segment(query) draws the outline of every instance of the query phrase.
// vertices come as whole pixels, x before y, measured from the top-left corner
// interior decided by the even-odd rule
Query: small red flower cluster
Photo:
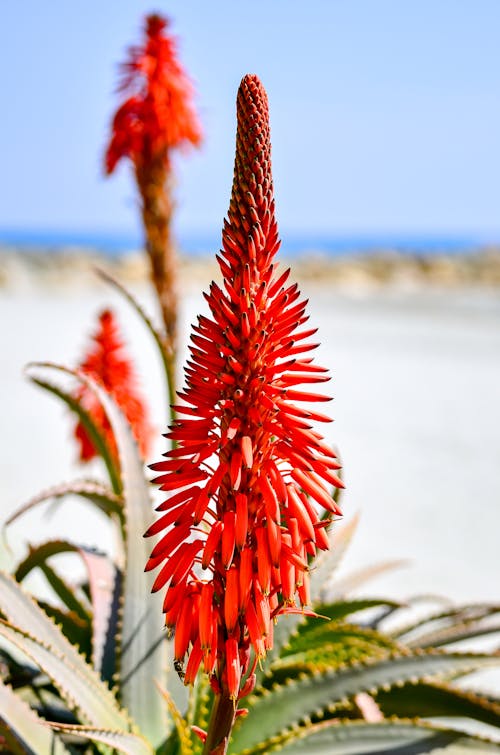
[[[153,429],[149,422],[145,403],[138,393],[132,364],[124,352],[124,345],[120,337],[115,317],[110,310],[104,310],[99,317],[99,328],[93,337],[93,345],[84,360],[79,366],[79,370],[98,382],[112,397],[123,412],[127,419],[138,443],[142,459],[148,455],[153,434]],[[91,390],[83,385],[76,392],[76,397],[91,416],[99,430],[103,433],[113,455],[117,458],[117,448],[112,430],[102,405]],[[74,434],[80,446],[80,461],[87,462],[96,456],[96,451],[82,423],[78,422]]]
[[[196,145],[201,142],[201,129],[191,101],[192,95],[191,83],[177,59],[175,40],[164,31],[168,24],[167,20],[157,15],[152,15],[146,18],[146,40],[143,46],[130,48],[128,61],[122,66],[123,74],[120,90],[131,94],[116,113],[112,125],[112,137],[105,157],[106,173],[111,174],[122,157],[129,157],[137,167],[159,158],[168,164],[170,149],[189,143]]]
[[[302,327],[308,319],[297,285],[285,285],[290,271],[278,274],[273,259],[279,247],[272,184],[267,96],[257,76],[244,77],[237,98],[238,124],[234,181],[219,263],[225,291],[213,282],[207,298],[212,317],[200,316],[191,338],[186,390],[180,396],[186,404],[174,407],[181,416],[166,435],[178,444],[153,469],[162,473],[155,480],[170,497],[157,508],[165,513],[148,529],[147,536],[166,531],[151,552],[147,570],[163,565],[154,583],[153,592],[167,586],[164,602],[166,625],[175,630],[175,658],[179,663],[189,654],[184,681],[192,683],[201,664],[210,675],[215,688],[235,700],[253,689],[255,661],[273,647],[273,623],[278,614],[300,612],[309,602],[308,560],[330,544],[325,530],[334,514],[341,514],[326,486],[344,487],[335,472],[339,467],[335,455],[310,422],[330,420],[322,414],[298,407],[295,402],[328,401],[326,396],[297,389],[298,384],[317,384],[329,379],[306,353],[318,346],[307,340],[317,331]],[[325,519],[319,516],[318,505],[329,513]]]

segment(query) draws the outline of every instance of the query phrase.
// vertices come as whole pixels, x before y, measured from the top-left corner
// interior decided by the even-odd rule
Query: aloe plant
[[[495,619],[500,607],[488,605],[443,610],[389,633],[380,631],[388,615],[405,614],[409,607],[385,599],[356,599],[344,593],[331,602],[323,602],[340,560],[355,529],[354,523],[332,532],[332,547],[312,573],[312,592],[316,597],[315,610],[327,618],[318,620],[299,616],[282,617],[276,628],[274,657],[258,676],[258,685],[247,703],[248,714],[238,719],[229,748],[229,753],[264,753],[279,749],[299,753],[354,753],[398,750],[418,743],[421,752],[499,751],[498,746],[449,728],[445,730],[420,720],[418,716],[466,717],[499,728],[500,708],[498,702],[459,689],[451,681],[499,662],[495,654],[455,653],[445,648],[462,638],[465,630],[470,637],[484,633],[486,619]],[[87,564],[91,621],[87,628],[91,650],[84,659],[75,645],[78,616],[68,595],[76,593],[69,586],[58,595],[65,608],[50,616],[55,606],[42,607],[11,575],[0,574],[0,609],[6,620],[0,624],[2,655],[9,672],[1,693],[11,703],[2,705],[0,730],[13,752],[62,752],[79,738],[83,749],[103,751],[110,747],[125,753],[200,753],[202,745],[195,732],[206,727],[213,698],[209,684],[201,677],[184,700],[174,674],[163,674],[171,643],[160,631],[157,611],[143,612],[150,599],[147,577],[130,584],[121,568],[108,555],[89,553],[66,541],[53,541],[36,547],[17,565],[16,576],[22,581],[35,567],[44,568],[62,552],[72,552]],[[140,526],[140,497],[148,490],[136,448],[122,416],[101,389],[93,385],[109,413],[120,455],[121,518],[114,509],[107,509],[110,526],[115,526],[132,563],[141,557],[142,538],[130,528]],[[124,666],[121,637],[137,626],[144,627],[137,643],[129,643],[129,658]],[[381,714],[378,721],[364,720],[365,710],[359,698],[367,692]],[[380,612],[369,627],[359,619],[368,610]],[[438,650],[428,644],[439,625]],[[33,715],[23,715],[29,702]],[[38,371],[61,370],[50,365]],[[46,718],[52,721],[52,733],[47,729]],[[137,509],[131,513],[127,500]],[[58,626],[60,615],[66,620]]]
[[[27,373],[33,382],[65,403],[76,415],[107,471],[107,482],[87,480],[56,486],[32,499],[14,516],[23,516],[49,499],[61,500],[76,494],[105,513],[116,536],[116,554],[92,552],[75,542],[55,540],[33,546],[11,572],[0,571],[0,745],[15,753],[122,752],[132,755],[196,755],[210,751],[212,755],[257,755],[279,751],[308,755],[362,755],[366,753],[500,753],[500,745],[461,730],[464,718],[500,730],[499,700],[465,690],[456,684],[469,674],[497,665],[499,654],[455,651],[456,643],[499,631],[500,606],[484,605],[441,608],[424,619],[403,621],[408,606],[382,598],[358,598],[350,594],[368,577],[394,565],[383,563],[341,581],[336,578],[337,568],[355,528],[355,523],[328,533],[330,546],[311,568],[297,555],[300,570],[310,578],[310,611],[293,606],[295,577],[277,623],[266,622],[275,635],[264,663],[255,669],[255,685],[242,710],[232,710],[225,740],[210,746],[210,725],[222,695],[201,673],[187,689],[176,674],[172,641],[162,627],[162,607],[151,593],[153,581],[144,568],[150,554],[142,535],[149,528],[151,512],[150,487],[131,427],[111,394],[87,374],[50,363],[30,364]],[[338,486],[331,500],[305,474],[299,474],[297,491],[306,486],[325,503],[324,511],[337,512],[342,480],[328,472],[322,476]],[[172,365],[162,336],[129,293],[113,282],[132,304],[158,345],[168,385]],[[87,576],[75,586],[55,564],[62,552],[81,559]],[[34,569],[41,570],[54,598],[31,595],[21,584]],[[249,201],[245,182],[237,175],[230,214],[236,237],[243,198]],[[263,181],[269,196],[253,188],[265,209],[262,222],[271,228],[272,253],[278,246],[269,208],[273,206],[270,179]],[[253,76],[250,83],[259,95],[239,122],[255,135],[255,106],[266,101]],[[81,396],[90,393],[105,414],[109,428],[95,422]],[[234,477],[252,466],[253,458],[245,436]],[[304,428],[292,419],[293,434],[324,450],[318,435],[304,435]],[[247,169],[245,133],[240,132],[238,167]],[[261,292],[271,280],[284,304],[287,294],[280,286],[287,274],[272,280],[273,269]],[[248,302],[227,280],[226,288],[239,306]],[[239,678],[228,686],[230,704],[240,692]],[[268,136],[267,121],[257,135],[256,150]],[[259,166],[268,171],[269,144]],[[246,308],[240,319],[246,332],[250,328]],[[224,239],[229,248],[234,242],[227,225]],[[399,629],[384,628],[401,615]],[[228,279],[231,269],[223,260],[220,267]],[[325,521],[318,519],[316,533],[324,533]],[[447,718],[447,728],[434,723],[439,716]],[[81,390],[66,387],[65,380],[75,381]],[[224,652],[218,660],[223,679]],[[254,237],[248,247],[256,254]],[[274,566],[273,583],[280,585]],[[313,459],[324,473],[323,462]]]

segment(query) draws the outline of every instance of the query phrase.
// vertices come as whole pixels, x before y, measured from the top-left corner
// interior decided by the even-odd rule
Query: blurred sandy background
[[[336,400],[328,407],[336,421],[324,427],[328,439],[340,449],[347,487],[342,506],[347,520],[359,511],[362,519],[342,571],[348,572],[385,559],[408,559],[408,566],[380,577],[361,592],[401,598],[418,593],[439,593],[459,601],[498,600],[500,495],[500,289],[496,285],[498,259],[493,255],[481,274],[467,274],[467,261],[434,260],[432,274],[416,261],[366,260],[331,263],[319,258],[295,262],[292,275],[309,299],[310,324],[319,327],[318,363],[330,368],[333,379],[328,388]],[[148,332],[125,302],[92,276],[88,256],[37,261],[4,255],[0,304],[2,366],[0,484],[3,518],[41,489],[75,477],[104,476],[98,464],[86,469],[77,467],[71,415],[54,399],[22,378],[23,365],[32,360],[49,360],[75,366],[85,348],[99,310],[108,304],[117,309],[160,434],[166,427],[160,364]],[[105,519],[73,499],[53,512],[49,506],[10,527],[9,540],[20,554],[29,542],[59,535],[90,545],[111,546]],[[192,261],[182,265],[182,331],[186,343],[191,322],[205,307],[201,294],[215,273],[211,264]],[[155,306],[139,259],[131,257],[114,267],[151,313]],[[160,436],[154,458],[165,449]]]

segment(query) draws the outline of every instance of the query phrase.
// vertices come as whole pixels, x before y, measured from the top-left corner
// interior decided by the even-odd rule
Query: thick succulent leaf
[[[35,546],[30,545],[28,554],[17,566],[14,573],[15,579],[21,583],[34,568],[38,567],[49,558],[60,553],[79,553],[79,546],[65,540],[50,540]]]
[[[383,711],[386,717],[393,716],[408,718],[416,716],[423,718],[450,717],[454,716],[470,718],[495,727],[500,727],[500,703],[488,700],[473,692],[464,691],[446,684],[441,684],[419,683],[421,684],[409,684],[387,691],[380,691],[377,696],[377,702]]]
[[[500,606],[492,604],[474,605],[464,606],[442,613],[433,615],[414,624],[411,628],[407,627],[402,631],[398,631],[398,636],[404,637],[405,644],[411,647],[441,647],[465,640],[500,632],[500,622],[498,616],[500,612]]]
[[[88,661],[91,654],[91,640],[88,623],[81,620],[80,617],[73,612],[63,610],[44,601],[38,600],[38,604],[47,616],[51,618],[56,625],[60,628],[64,635],[72,645],[76,646]]]
[[[443,647],[460,642],[485,636],[491,634],[496,634],[500,633],[500,622],[492,623],[485,620],[480,622],[468,622],[445,629],[427,634],[406,644],[410,647],[428,648],[433,647]]]
[[[0,621],[0,636],[15,646],[24,653],[44,671],[51,680],[68,706],[87,724],[94,726],[129,731],[129,721],[127,715],[119,709],[116,701],[107,687],[102,682],[97,686],[88,675],[84,675],[63,656],[56,654],[52,648],[14,626]],[[86,662],[81,659],[82,664]]]
[[[161,697],[153,685],[155,680],[161,681],[167,663],[166,640],[162,625],[162,603],[160,595],[151,595],[153,576],[143,570],[149,556],[150,545],[141,537],[150,524],[152,513],[148,482],[145,477],[143,464],[128,422],[111,398],[98,386],[87,378],[79,377],[96,393],[104,408],[113,430],[119,455],[123,492],[126,539],[125,546],[126,568],[124,575],[121,635],[122,639],[120,665],[120,692],[122,701],[143,733],[154,746],[158,746],[165,737],[166,719]],[[143,690],[150,690],[148,695]]]
[[[96,268],[97,274],[104,280],[115,288],[132,306],[151,334],[158,348],[164,370],[166,383],[168,392],[168,402],[170,405],[175,403],[175,389],[170,380],[172,359],[170,355],[171,351],[166,336],[157,329],[136,299],[118,280],[100,268]]]
[[[337,621],[343,619],[356,613],[370,609],[383,607],[400,608],[403,604],[386,599],[354,599],[344,601],[340,600],[329,604],[315,604],[314,611],[321,617]],[[321,619],[308,616],[300,628],[300,632],[303,633],[315,628]]]
[[[281,656],[283,649],[287,647],[298,631],[300,626],[305,622],[305,616],[298,614],[292,614],[288,615],[284,614],[279,616],[276,624],[273,629],[273,648],[267,654],[266,659],[266,663],[256,668],[257,683],[261,680],[265,674],[268,667]]]
[[[9,752],[15,755],[38,755],[42,753],[51,753],[51,755],[62,755],[69,752],[61,740],[33,710],[7,685],[0,680],[0,735],[4,737]]]
[[[383,660],[365,664],[358,663],[331,671],[303,674],[297,679],[290,678],[285,685],[277,685],[270,691],[264,690],[262,696],[249,698],[249,714],[242,720],[237,722],[234,731],[234,747],[236,752],[257,745],[259,741],[270,738],[295,725],[312,715],[320,715],[327,709],[331,711],[337,706],[360,692],[368,692],[373,696],[379,690],[414,680],[447,677],[457,673],[466,673],[500,663],[500,658],[485,655],[419,652],[391,656]]]
[[[500,753],[500,745],[456,731],[439,728],[415,721],[393,721],[372,723],[345,721],[339,722],[330,721],[299,729],[291,734],[266,742],[262,746],[245,751],[245,755],[261,755],[279,750],[289,755],[422,755],[426,754],[445,755],[490,755]],[[240,755],[241,751],[229,750],[235,755]]]
[[[275,662],[274,666],[279,667],[286,663],[293,662],[294,659],[299,659],[304,654],[319,651],[328,657],[325,651],[328,646],[340,646],[341,648],[351,641],[354,648],[357,643],[364,648],[374,649],[378,648],[388,651],[396,651],[401,648],[392,638],[368,628],[362,628],[356,625],[346,624],[339,622],[327,622],[312,629],[306,633],[301,633],[294,637],[289,644],[283,651],[280,659]]]
[[[61,399],[71,410],[77,414],[89,437],[94,447],[105,463],[113,490],[118,496],[121,492],[120,475],[105,438],[94,422],[91,416],[84,408],[78,400],[69,392],[60,386],[49,382],[39,377],[32,375],[28,375],[31,381]],[[32,363],[27,366],[27,370],[34,368],[55,366],[53,365],[38,363]],[[69,372],[75,376],[78,377],[76,373]]]
[[[10,575],[0,572],[0,610],[17,629],[15,630],[2,624],[3,637],[7,634],[13,635],[18,639],[13,644],[24,652],[51,677],[50,671],[39,661],[54,658],[54,664],[65,671],[63,677],[65,681],[72,676],[81,680],[81,686],[91,691],[99,702],[99,709],[103,711],[104,720],[89,720],[91,725],[128,729],[128,717],[119,707],[115,697],[90,666],[52,621]],[[31,632],[36,632],[36,638],[31,637]],[[31,652],[25,651],[28,646]],[[37,657],[33,655],[36,651]]]
[[[177,737],[177,751],[178,755],[193,755],[193,749],[191,741],[191,730],[189,725],[182,715],[168,691],[160,685],[157,685],[173,721]]]
[[[46,578],[52,589],[69,611],[73,612],[83,621],[90,624],[90,615],[89,611],[78,598],[76,592],[75,587],[70,585],[54,568],[45,561],[39,564],[40,569]],[[83,595],[85,601],[87,596]]]
[[[121,497],[117,495],[107,486],[99,482],[90,480],[79,480],[69,483],[63,483],[43,491],[39,494],[30,499],[27,503],[20,507],[8,518],[4,524],[4,528],[10,525],[24,514],[49,500],[60,499],[70,495],[82,497],[96,505],[102,512],[108,515],[115,514],[122,516],[122,501]]]
[[[186,721],[189,726],[196,726],[205,731],[208,729],[209,718],[214,699],[214,694],[207,675],[203,673],[199,673],[194,686],[189,688],[189,703],[186,717]],[[196,735],[192,739],[192,744],[195,755],[200,755],[203,749],[203,745]]]
[[[422,632],[429,632],[436,628],[436,626],[453,626],[457,623],[465,621],[478,621],[499,611],[500,607],[491,603],[474,603],[466,605],[454,606],[447,605],[445,610],[434,611],[430,613],[412,620],[408,623],[395,629],[391,632],[394,636],[402,639],[406,642],[409,636],[416,635]],[[414,599],[409,603],[414,604]]]
[[[86,375],[52,363],[36,363],[31,368],[56,370],[77,379],[89,388],[101,402],[112,428],[117,446],[121,471],[120,493],[123,487],[124,515],[126,534],[126,571],[124,581],[122,618],[122,654],[120,660],[120,689],[122,700],[142,731],[156,747],[165,736],[165,718],[160,694],[144,695],[144,689],[150,688],[154,679],[160,677],[166,666],[166,644],[162,630],[161,600],[159,596],[151,596],[152,575],[143,571],[149,555],[149,545],[141,538],[150,523],[152,508],[142,460],[128,422],[109,395]]]
[[[119,599],[121,594],[122,578],[121,572],[107,555],[84,550],[81,554],[87,568],[92,606],[92,665],[105,681],[111,681],[115,671],[116,655],[116,637],[118,628]]]
[[[56,731],[73,736],[99,743],[107,745],[117,751],[129,755],[152,755],[154,751],[147,741],[141,736],[135,734],[77,725],[64,725],[51,723],[50,726]]]

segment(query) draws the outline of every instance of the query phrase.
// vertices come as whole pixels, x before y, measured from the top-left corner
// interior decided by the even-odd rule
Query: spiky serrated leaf
[[[491,701],[475,693],[462,690],[447,684],[437,684],[421,683],[416,685],[410,684],[387,691],[380,691],[377,695],[377,701],[386,717],[393,716],[408,718],[416,716],[432,718],[441,717],[466,717],[496,727],[500,727],[500,703]]]
[[[52,556],[62,553],[79,553],[79,546],[66,540],[61,540],[57,539],[44,542],[35,546],[30,545],[28,554],[17,566],[14,573],[15,578],[18,582],[22,582],[31,571]]]
[[[129,721],[127,716],[119,707],[115,697],[94,671],[58,628],[33,600],[10,575],[0,572],[0,610],[16,628],[16,635],[18,642],[13,643],[26,653],[25,647],[29,645],[33,654],[39,645],[41,649],[39,655],[45,660],[47,656],[62,659],[67,672],[79,677],[89,690],[93,690],[93,694],[99,698],[105,720],[92,720],[88,723],[101,726],[112,726],[127,729]],[[2,633],[14,632],[2,623]],[[28,653],[26,654],[40,666],[39,659]],[[21,635],[26,638],[20,648]],[[30,638],[31,632],[36,632],[36,638]],[[49,676],[49,671],[43,667]]]
[[[189,725],[182,715],[168,691],[160,685],[157,685],[158,689],[164,700],[167,708],[173,720],[178,740],[178,755],[193,755],[193,749],[191,741],[191,730]]]
[[[491,755],[500,753],[500,745],[477,737],[472,737],[458,731],[436,727],[416,721],[401,721],[396,720],[378,723],[344,721],[340,722],[331,721],[301,728],[294,732],[264,743],[259,747],[244,751],[229,750],[234,755],[262,755],[276,751],[281,751],[289,755],[418,755],[474,755]]]
[[[6,746],[12,755],[39,755],[43,753],[51,753],[51,755],[63,755],[69,752],[62,741],[30,707],[7,685],[0,680],[0,735],[4,737]]]
[[[190,688],[189,702],[186,720],[189,726],[196,726],[202,730],[206,731],[208,727],[210,714],[215,696],[210,684],[207,674],[199,673],[194,686]],[[200,755],[203,749],[203,745],[200,739],[196,735],[193,739],[193,750],[195,755]]]
[[[479,620],[491,614],[500,611],[499,606],[489,603],[467,604],[458,606],[447,603],[444,608],[412,619],[408,622],[392,630],[391,634],[396,637],[406,640],[407,636],[420,631],[427,632],[436,624],[442,625],[450,625],[467,620]],[[412,599],[409,605],[415,605],[416,601]]]
[[[99,482],[90,480],[79,480],[69,483],[62,483],[47,489],[32,498],[26,503],[17,509],[5,522],[3,526],[4,529],[29,511],[46,502],[53,499],[61,499],[67,496],[72,495],[81,497],[95,504],[101,511],[107,515],[116,514],[121,517],[122,513],[122,501],[121,497],[117,495],[108,487]]]
[[[302,634],[316,628],[322,619],[329,619],[332,621],[338,621],[357,613],[369,609],[383,607],[400,608],[403,604],[386,599],[354,599],[346,601],[340,600],[336,602],[328,604],[314,604],[314,610],[320,617],[306,617],[304,621],[300,626],[299,631]]]
[[[115,671],[116,649],[116,638],[118,627],[119,597],[121,595],[122,573],[107,555],[82,550],[82,556],[87,569],[92,607],[92,664],[104,680],[111,681]]]
[[[144,566],[149,556],[149,547],[142,536],[150,523],[152,507],[143,465],[136,442],[126,418],[111,397],[94,381],[85,375],[53,363],[37,363],[32,368],[57,370],[78,380],[96,395],[105,411],[112,428],[118,451],[121,474],[121,490],[124,503],[123,511],[126,535],[125,552],[127,568],[124,577],[122,623],[122,639],[120,663],[120,691],[122,701],[143,733],[154,746],[158,746],[164,739],[166,726],[165,715],[160,695],[151,687],[155,679],[161,681],[166,665],[166,643],[161,624],[162,606],[160,596],[151,596],[152,576],[144,571]],[[144,695],[144,689],[152,689],[151,695]]]
[[[244,719],[236,723],[233,736],[235,752],[257,745],[259,741],[270,738],[295,725],[310,715],[320,715],[327,709],[333,710],[336,705],[360,692],[368,692],[373,695],[379,690],[413,680],[446,677],[458,673],[466,673],[500,663],[500,658],[486,655],[420,652],[412,654],[396,654],[383,660],[364,664],[358,663],[331,671],[305,674],[298,679],[290,679],[286,685],[278,686],[258,697],[251,698],[249,713]]]
[[[59,627],[64,635],[72,644],[78,648],[80,653],[84,655],[86,659],[90,659],[91,649],[91,641],[88,623],[81,620],[75,613],[63,610],[44,601],[38,600],[39,605],[46,615],[52,619],[55,624]]]
[[[90,615],[88,610],[78,598],[74,587],[70,585],[56,570],[45,561],[39,564],[40,571],[41,570],[52,589],[69,611],[73,612],[83,621],[90,625]]]
[[[51,723],[50,725],[55,731],[106,745],[126,755],[152,755],[154,750],[143,737],[135,734],[77,725],[64,725]]]
[[[283,652],[280,658],[275,665],[279,665],[290,656],[295,656],[301,653],[323,648],[327,644],[340,644],[351,638],[355,640],[359,640],[369,644],[374,647],[379,647],[389,650],[396,651],[399,647],[392,638],[369,628],[363,628],[356,625],[339,622],[326,622],[313,628],[309,632],[295,636]]]
[[[80,669],[85,662],[82,657],[77,667],[72,665],[68,658],[55,652],[53,648],[13,625],[0,621],[0,636],[12,644],[24,653],[44,671],[59,691],[62,698],[71,709],[76,711],[81,720],[90,725],[127,731],[129,727],[129,720],[125,712],[120,710],[114,698],[107,687],[102,683],[96,684],[93,676],[89,673],[81,674]]]
[[[151,521],[151,502],[149,489],[135,439],[125,418],[116,405],[102,390],[98,389],[100,398],[113,429],[118,449],[122,476],[124,508],[127,536],[125,546],[127,568],[124,575],[122,627],[122,650],[120,663],[121,695],[124,703],[143,733],[154,746],[158,746],[165,738],[166,720],[161,698],[152,685],[155,679],[161,682],[167,665],[166,640],[162,624],[162,602],[160,596],[151,594],[153,577],[143,570],[149,556],[150,545],[142,537]],[[152,694],[144,695],[144,689],[150,688]]]
[[[448,646],[466,640],[474,639],[488,635],[500,633],[500,622],[490,623],[486,621],[459,624],[454,627],[429,633],[419,638],[406,643],[410,647],[420,648],[439,647]]]
[[[297,675],[309,667],[330,669],[348,663],[378,658],[388,655],[392,652],[397,652],[401,648],[391,638],[374,630],[336,622],[329,622],[304,635],[300,634],[294,637],[278,659],[268,667],[266,686],[270,686],[274,679],[282,679],[288,675]]]
[[[61,399],[71,410],[77,414],[93,446],[99,455],[103,460],[107,469],[110,481],[114,492],[119,495],[121,492],[120,474],[112,454],[109,448],[105,437],[93,420],[89,412],[85,410],[80,401],[78,401],[72,393],[67,391],[62,387],[35,376],[29,375],[30,380],[37,385]],[[27,370],[35,367],[44,366],[40,363],[32,363],[27,366]]]

